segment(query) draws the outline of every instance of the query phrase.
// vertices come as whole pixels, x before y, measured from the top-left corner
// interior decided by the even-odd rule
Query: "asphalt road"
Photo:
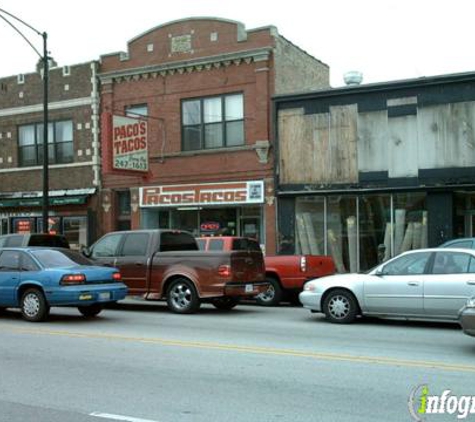
[[[409,395],[418,385],[426,384],[431,394],[440,394],[448,388],[453,395],[475,395],[475,339],[464,335],[457,325],[368,319],[349,325],[331,325],[320,316],[298,307],[265,308],[252,305],[241,305],[230,312],[219,311],[205,304],[196,315],[174,315],[163,305],[128,301],[120,307],[106,310],[96,319],[86,320],[73,308],[53,308],[49,322],[38,324],[24,322],[17,311],[9,311],[0,318],[0,421],[69,422],[133,421],[180,422],[254,422],[315,422],[412,421],[408,406]],[[426,421],[457,420],[456,414],[426,415]]]

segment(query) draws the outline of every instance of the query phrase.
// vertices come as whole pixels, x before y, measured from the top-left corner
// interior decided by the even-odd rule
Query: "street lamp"
[[[48,62],[49,58],[47,48],[47,32],[41,32],[14,15],[0,8],[0,18],[2,19],[8,24],[22,37],[39,56],[43,64],[43,201],[42,206],[43,232],[48,234],[49,192],[49,172],[48,133],[48,104],[49,64]],[[16,20],[43,38],[43,54],[41,54],[20,30],[4,16],[3,17],[2,13]]]

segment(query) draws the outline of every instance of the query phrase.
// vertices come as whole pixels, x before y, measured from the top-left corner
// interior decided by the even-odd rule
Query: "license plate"
[[[111,298],[111,293],[109,292],[102,292],[100,293],[99,294],[99,300],[107,300]]]
[[[248,293],[252,293],[254,289],[253,284],[246,284],[245,287],[245,292]]]

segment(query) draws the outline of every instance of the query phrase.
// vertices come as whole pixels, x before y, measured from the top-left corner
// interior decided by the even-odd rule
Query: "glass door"
[[[9,232],[9,223],[8,218],[0,218],[0,235],[8,234]]]

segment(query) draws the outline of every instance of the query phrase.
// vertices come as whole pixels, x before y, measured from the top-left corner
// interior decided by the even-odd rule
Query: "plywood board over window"
[[[279,114],[280,171],[282,183],[309,183],[313,184],[332,183],[352,183],[357,181],[357,109],[356,105],[331,107],[330,112],[310,115],[304,115],[303,109],[282,110]]]

